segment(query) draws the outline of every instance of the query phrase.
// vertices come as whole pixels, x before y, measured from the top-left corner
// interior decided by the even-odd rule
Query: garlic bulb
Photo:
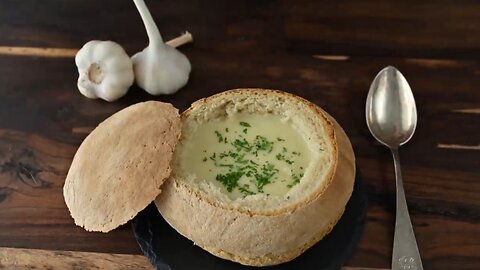
[[[176,92],[188,82],[191,66],[187,57],[176,49],[164,43],[157,27],[144,1],[145,0],[133,0],[143,20],[149,39],[149,45],[142,51],[134,55],[132,59],[136,82],[139,86],[152,95],[167,94],[172,94]]]
[[[92,99],[100,98],[107,101],[113,101],[125,95],[132,84],[134,80],[133,68],[131,59],[120,45],[112,41],[102,41],[94,40],[86,43],[77,53],[75,59],[79,74],[77,85],[81,93],[85,96]]]

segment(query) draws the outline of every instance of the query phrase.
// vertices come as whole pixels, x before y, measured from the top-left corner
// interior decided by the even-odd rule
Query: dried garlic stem
[[[179,36],[166,42],[166,44],[175,48],[191,42],[193,42],[193,36],[187,30],[186,32]]]

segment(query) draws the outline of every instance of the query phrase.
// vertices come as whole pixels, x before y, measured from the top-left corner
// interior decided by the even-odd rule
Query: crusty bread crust
[[[160,187],[171,172],[170,163],[175,147],[180,136],[181,125],[179,111],[170,104],[153,101],[148,101],[130,106],[114,114],[101,123],[84,140],[76,153],[66,178],[63,190],[65,202],[76,225],[83,227],[88,231],[108,232],[132,219],[135,215],[153,201],[161,191]]]
[[[341,216],[352,193],[355,170],[354,154],[349,139],[335,120],[325,112],[313,104],[299,97],[279,91],[256,89],[239,89],[229,91],[195,102],[192,107],[182,114],[182,121],[196,116],[195,110],[204,105],[239,96],[281,98],[301,104],[306,115],[315,115],[314,121],[321,124],[325,131],[326,140],[330,145],[329,151],[333,159],[331,166],[326,168],[322,184],[298,201],[288,202],[283,206],[263,211],[242,206],[232,206],[225,203],[216,201],[210,196],[198,190],[174,172],[170,178],[162,187],[163,191],[155,202],[162,216],[180,233],[202,248],[219,257],[247,265],[260,266],[274,265],[292,260],[327,235]]]

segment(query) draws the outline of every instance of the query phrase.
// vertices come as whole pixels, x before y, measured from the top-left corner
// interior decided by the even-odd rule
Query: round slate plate
[[[367,202],[358,170],[353,192],[344,214],[330,234],[300,256],[290,262],[279,265],[267,267],[249,267],[218,258],[205,251],[175,231],[162,217],[153,202],[132,220],[132,225],[135,236],[143,252],[154,266],[159,270],[235,270],[258,269],[281,270],[311,270],[315,269],[336,270],[340,268],[350,256],[357,244],[363,231],[363,227],[365,219]]]

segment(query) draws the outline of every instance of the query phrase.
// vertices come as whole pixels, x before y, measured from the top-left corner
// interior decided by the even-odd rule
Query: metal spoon
[[[409,141],[415,130],[417,122],[417,115],[415,101],[411,89],[403,75],[395,67],[389,66],[379,72],[370,86],[366,104],[366,119],[369,130],[376,139],[390,149],[393,155],[396,180],[396,200],[397,208],[392,260],[392,270],[423,270],[421,259],[418,249],[409,215],[405,197],[398,153],[398,147]]]

